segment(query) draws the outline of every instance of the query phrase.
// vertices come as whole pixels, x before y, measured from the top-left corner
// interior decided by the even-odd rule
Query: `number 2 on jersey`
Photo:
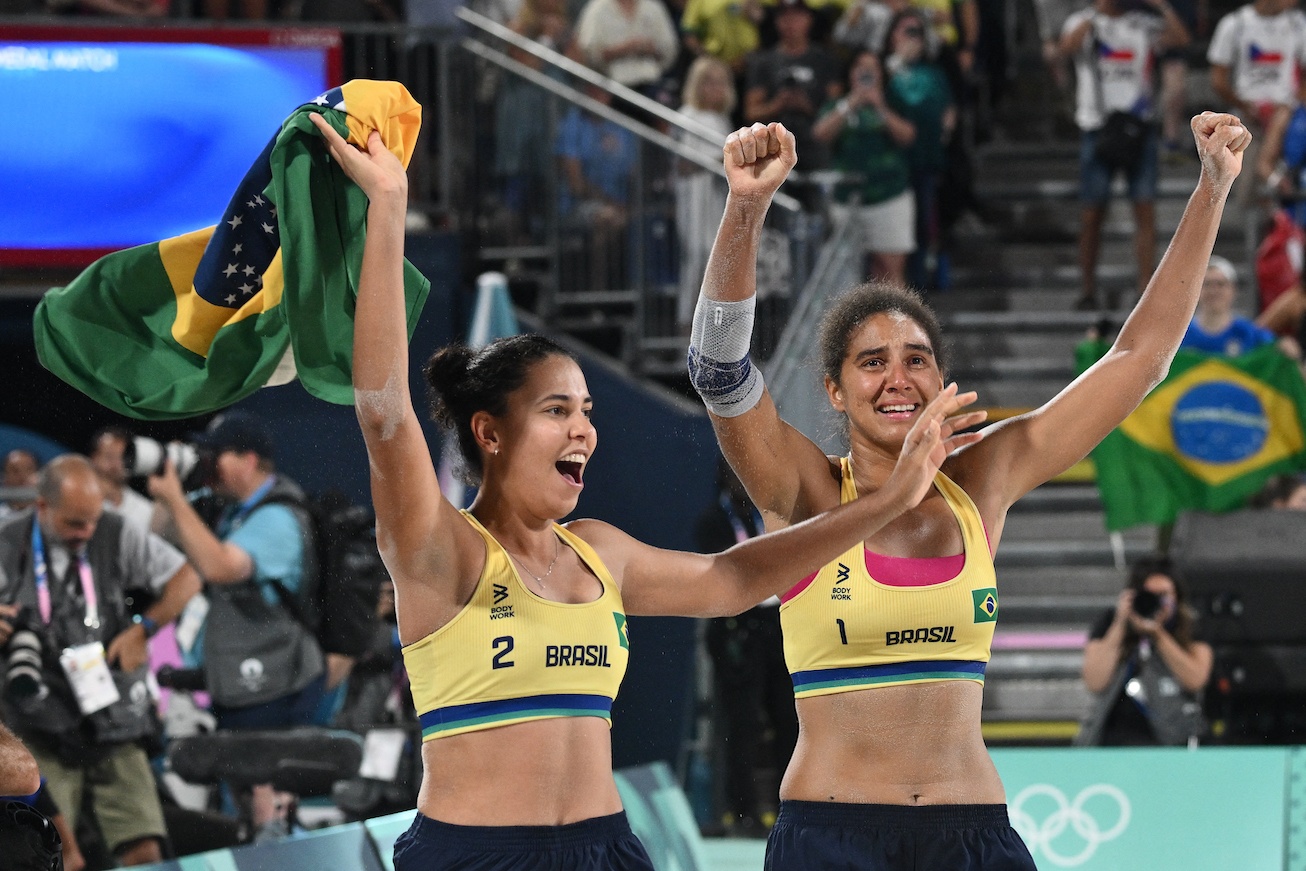
[[[503,650],[494,655],[492,661],[492,668],[495,669],[505,668],[514,666],[516,662],[509,660],[504,661],[504,657],[514,649],[514,640],[512,636],[503,636],[494,639],[492,643],[493,649],[498,650],[501,646],[506,645]]]

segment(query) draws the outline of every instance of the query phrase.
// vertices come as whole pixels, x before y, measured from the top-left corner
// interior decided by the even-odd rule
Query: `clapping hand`
[[[918,504],[929,491],[943,462],[953,451],[978,442],[984,437],[982,433],[960,432],[983,421],[988,413],[984,411],[957,413],[977,400],[976,392],[958,393],[958,385],[954,381],[927,404],[907,435],[890,479],[891,484],[903,487],[908,510]]]

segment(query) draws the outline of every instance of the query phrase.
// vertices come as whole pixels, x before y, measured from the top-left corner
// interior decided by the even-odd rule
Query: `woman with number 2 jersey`
[[[781,786],[781,810],[768,844],[767,871],[919,869],[1034,869],[1030,854],[1008,822],[1003,787],[981,739],[983,677],[999,603],[991,552],[999,545],[1008,509],[1018,498],[1080,460],[1132,411],[1165,374],[1193,313],[1224,205],[1250,136],[1234,116],[1205,113],[1191,122],[1203,170],[1168,251],[1108,354],[1043,407],[986,428],[983,439],[948,456],[925,497],[817,571],[792,565],[793,587],[782,596],[781,621],[800,722],[800,738]],[[730,193],[690,332],[690,376],[711,413],[721,448],[771,529],[807,522],[882,493],[921,417],[944,390],[943,340],[934,313],[912,292],[874,284],[856,287],[832,304],[821,325],[818,354],[830,403],[846,420],[850,452],[832,458],[783,420],[749,358],[758,237],[772,196],[797,161],[792,136],[781,125],[754,125],[731,134],[724,150]]]
[[[597,519],[556,523],[575,509],[596,442],[586,381],[576,362],[562,347],[538,335],[502,339],[476,352],[455,345],[437,352],[425,366],[438,419],[453,430],[467,467],[481,485],[470,510],[460,512],[444,499],[408,390],[407,332],[402,281],[403,228],[408,186],[403,167],[374,132],[365,150],[354,149],[316,116],[330,154],[369,197],[368,224],[355,316],[353,371],[356,410],[368,450],[379,549],[395,584],[399,631],[423,734],[424,773],[414,825],[395,845],[397,871],[440,869],[611,871],[652,868],[625,819],[611,772],[609,713],[629,655],[626,613],[708,616],[738,613],[784,588],[794,565],[812,572],[922,499],[948,451],[979,441],[979,434],[952,434],[979,421],[978,413],[954,415],[975,397],[943,389],[906,436],[901,458],[876,496],[711,557],[648,547]]]

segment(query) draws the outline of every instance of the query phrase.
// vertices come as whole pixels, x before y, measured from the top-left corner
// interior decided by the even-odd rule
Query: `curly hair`
[[[941,375],[946,372],[946,352],[941,328],[937,316],[917,292],[886,283],[873,281],[856,286],[836,298],[821,320],[818,330],[818,339],[822,373],[840,385],[841,370],[852,335],[866,320],[877,314],[896,313],[912,319],[926,334]]]

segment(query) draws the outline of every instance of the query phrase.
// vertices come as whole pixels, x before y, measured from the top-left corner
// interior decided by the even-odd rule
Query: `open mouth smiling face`
[[[563,477],[573,486],[577,488],[583,488],[583,470],[588,458],[583,454],[576,451],[565,456],[554,464],[562,478]]]

